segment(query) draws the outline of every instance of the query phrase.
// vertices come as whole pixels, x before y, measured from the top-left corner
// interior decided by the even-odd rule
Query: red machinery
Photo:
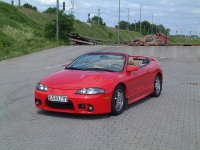
[[[168,41],[167,35],[166,37],[163,33],[162,33],[156,33],[156,36],[158,36],[160,40],[161,38],[162,42],[163,40],[166,45]]]

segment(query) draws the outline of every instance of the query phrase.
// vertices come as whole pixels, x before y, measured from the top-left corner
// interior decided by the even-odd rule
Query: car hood
[[[114,72],[96,71],[92,71],[74,70],[64,70],[54,73],[51,74],[43,78],[40,82],[40,83],[45,85],[50,88],[63,89],[77,89],[91,87],[96,87],[105,81],[120,73],[118,72]]]

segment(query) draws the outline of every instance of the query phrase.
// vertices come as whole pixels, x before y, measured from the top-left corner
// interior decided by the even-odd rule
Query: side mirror
[[[65,67],[68,67],[69,64],[65,64]]]
[[[66,67],[64,68],[68,67],[71,62],[67,62],[64,66]]]
[[[127,72],[134,71],[138,71],[139,68],[136,66],[132,65],[128,65],[127,68]]]

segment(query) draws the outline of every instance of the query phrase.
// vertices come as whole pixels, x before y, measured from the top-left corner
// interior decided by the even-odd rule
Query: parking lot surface
[[[64,64],[72,60],[81,54],[90,51],[101,51],[115,48],[111,46],[81,47],[61,47],[54,49],[44,51],[21,57],[0,62],[0,150],[53,150],[117,150],[200,150],[200,61],[192,60],[158,59],[162,66],[164,75],[163,90],[160,97],[156,98],[152,97],[145,98],[129,106],[127,110],[122,114],[118,116],[112,116],[108,114],[100,115],[85,115],[58,113],[39,110],[34,107],[34,91],[36,83],[44,76],[50,73],[63,69]]]

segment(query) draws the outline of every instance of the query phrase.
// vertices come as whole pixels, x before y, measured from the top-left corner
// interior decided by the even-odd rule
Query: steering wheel
[[[121,70],[123,69],[122,66],[121,66],[118,64],[113,64],[109,67],[113,67],[118,68]]]

